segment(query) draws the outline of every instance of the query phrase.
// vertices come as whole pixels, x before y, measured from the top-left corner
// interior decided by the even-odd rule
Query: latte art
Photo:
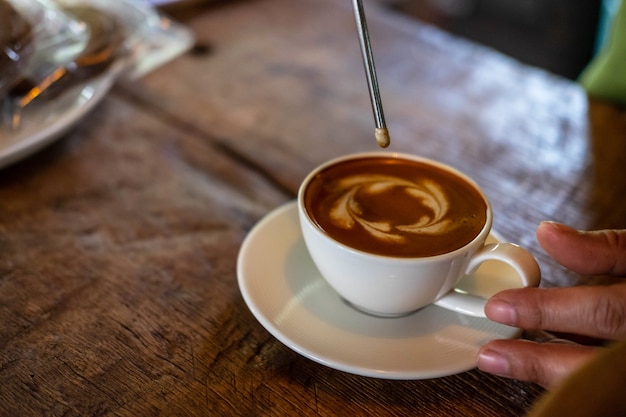
[[[449,210],[449,203],[441,186],[427,179],[419,181],[410,181],[397,177],[385,175],[359,175],[346,178],[336,182],[341,195],[330,209],[330,218],[336,225],[345,229],[352,229],[357,223],[373,237],[385,241],[402,242],[407,240],[406,234],[418,235],[423,234],[439,234],[450,231],[453,226],[451,221],[445,218]],[[424,207],[421,213],[428,212],[428,214],[419,216],[411,224],[394,224],[393,219],[375,221],[366,219],[363,215],[364,210],[357,197],[360,193],[369,196],[380,195],[395,188],[399,190]]]
[[[320,230],[337,241],[355,249],[384,256],[401,257],[417,257],[432,256],[450,252],[462,247],[475,238],[483,228],[487,219],[487,203],[476,187],[450,170],[416,160],[381,156],[357,158],[331,165],[319,171],[310,179],[303,197],[303,203],[309,216]]]

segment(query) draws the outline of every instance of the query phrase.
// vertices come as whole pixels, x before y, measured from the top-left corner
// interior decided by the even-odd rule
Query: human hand
[[[626,340],[626,230],[609,230],[588,232],[577,231],[569,227],[551,222],[542,222],[537,229],[537,239],[544,250],[563,266],[575,272],[585,275],[611,275],[625,278],[622,282],[605,286],[580,286],[560,288],[525,288],[502,291],[491,298],[485,308],[486,316],[494,321],[528,330],[544,330],[582,335],[611,340]],[[484,345],[478,353],[477,367],[486,372],[517,379],[535,382],[547,388],[553,387],[597,353],[597,348],[570,343],[539,343],[523,340],[495,340]]]

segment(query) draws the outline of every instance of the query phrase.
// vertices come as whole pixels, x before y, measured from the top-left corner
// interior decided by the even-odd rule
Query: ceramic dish
[[[378,318],[360,312],[350,307],[326,284],[309,257],[300,230],[296,204],[292,202],[271,212],[254,227],[245,240],[239,253],[237,269],[239,286],[244,299],[254,316],[274,336],[288,347],[310,359],[335,369],[363,376],[391,379],[423,379],[441,377],[474,369],[478,349],[486,342],[494,339],[518,337],[520,330],[495,323],[487,319],[470,317],[434,306],[429,306],[410,315],[398,318]],[[500,288],[486,288],[484,282],[488,282],[487,276],[514,274],[504,265],[497,262],[486,262],[473,276],[465,278],[465,286],[474,290],[481,286],[479,293],[487,297]],[[491,235],[491,242],[500,240]]]

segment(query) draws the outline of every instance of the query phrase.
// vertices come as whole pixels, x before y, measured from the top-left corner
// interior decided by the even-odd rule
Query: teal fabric
[[[591,96],[616,102],[626,104],[626,1],[622,0],[613,20],[607,40],[600,51],[585,69],[580,76],[579,81],[589,94]]]
[[[622,0],[601,0],[600,15],[594,51],[594,55],[600,51],[605,44],[609,36],[611,25]]]

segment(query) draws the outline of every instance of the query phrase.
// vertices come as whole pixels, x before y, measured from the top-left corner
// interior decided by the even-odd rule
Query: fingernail
[[[478,356],[477,366],[480,370],[497,375],[502,376],[508,376],[510,372],[510,367],[507,359],[502,355],[492,350],[488,349],[487,350],[480,352]]]
[[[488,302],[485,308],[485,313],[489,319],[500,323],[512,326],[516,324],[517,320],[516,312],[513,306],[507,302],[502,300],[495,299]]]
[[[552,221],[542,221],[541,223],[545,225],[553,228],[558,231],[563,232],[577,232],[577,230],[567,225],[558,222]]]

